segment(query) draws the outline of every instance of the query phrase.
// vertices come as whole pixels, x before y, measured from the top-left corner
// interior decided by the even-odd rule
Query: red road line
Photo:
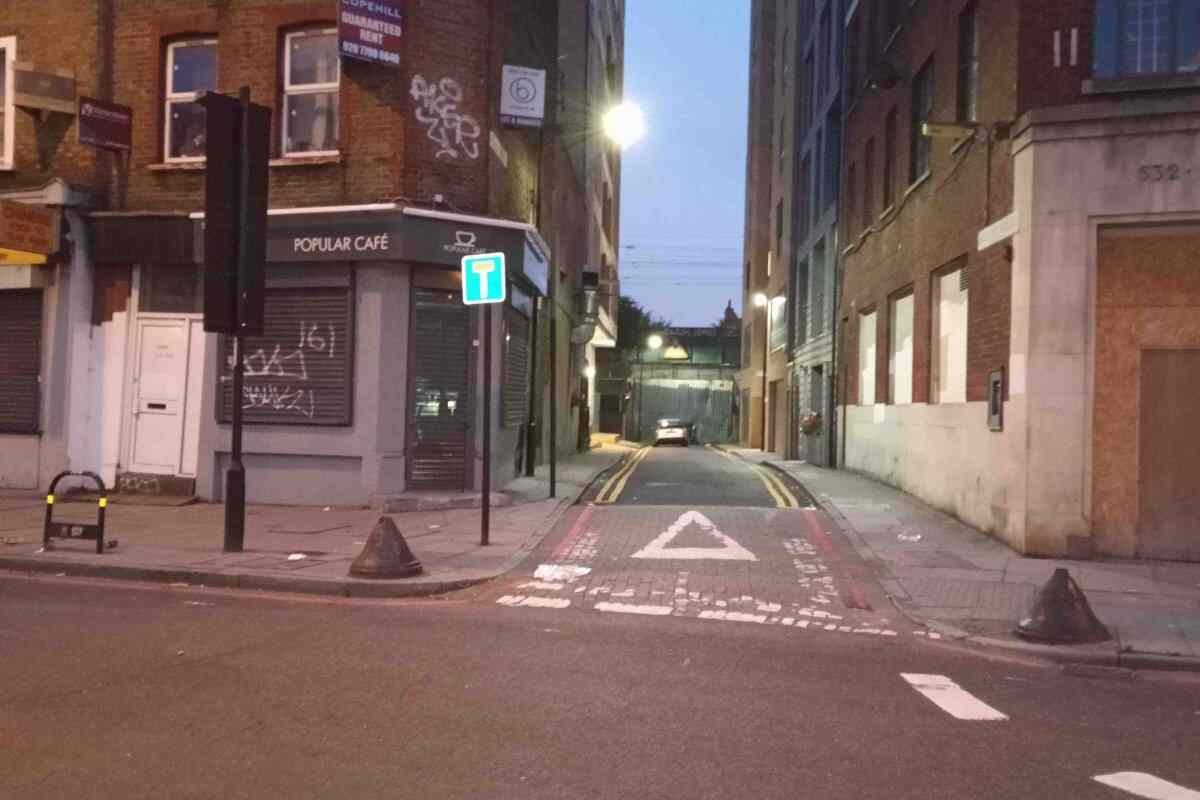
[[[864,610],[873,610],[860,584],[851,576],[836,544],[824,529],[817,511],[812,509],[803,509],[810,533],[810,538],[836,570],[838,576],[841,580],[840,593],[843,604],[849,608]]]
[[[595,510],[595,505],[588,504],[579,516],[562,542],[553,550],[553,560],[559,561],[567,557],[571,551],[586,532],[586,528]]]

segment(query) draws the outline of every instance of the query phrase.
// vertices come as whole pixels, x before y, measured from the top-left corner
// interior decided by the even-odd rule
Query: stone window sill
[[[176,162],[151,163],[147,168],[151,171],[158,172],[169,172],[173,171],[192,172],[204,171],[205,167],[205,160],[198,161]]]
[[[1112,78],[1096,78],[1083,81],[1082,93],[1086,95],[1098,95],[1145,91],[1158,91],[1176,89],[1191,89],[1200,88],[1200,74],[1173,74],[1144,77]]]
[[[315,156],[287,156],[271,159],[268,164],[273,168],[279,167],[284,168],[301,167],[322,165],[337,164],[341,163],[342,157],[340,153]]]

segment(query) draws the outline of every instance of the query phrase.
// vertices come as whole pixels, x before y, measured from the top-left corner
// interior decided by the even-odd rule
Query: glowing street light
[[[609,109],[604,115],[602,122],[604,132],[607,137],[620,147],[628,147],[641,139],[645,132],[645,126],[643,114],[637,106],[628,102],[623,102]]]
[[[657,334],[650,335],[647,340],[647,346],[652,350],[659,350],[663,345],[663,338]]]
[[[766,294],[761,292],[759,292],[753,295],[752,300],[754,306],[760,308],[765,307],[768,303],[768,298]]]

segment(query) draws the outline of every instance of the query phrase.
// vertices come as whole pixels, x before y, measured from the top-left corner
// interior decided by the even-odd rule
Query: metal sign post
[[[481,305],[480,337],[482,342],[483,376],[482,399],[482,469],[481,492],[481,524],[480,545],[489,545],[490,523],[491,453],[491,391],[492,369],[492,304],[505,302],[507,286],[505,253],[498,252],[485,254],[464,256],[461,261],[463,302],[467,305]]]
[[[230,464],[226,472],[224,552],[242,552],[244,545],[245,513],[245,469],[242,462],[243,336],[263,333],[266,246],[267,178],[270,137],[270,109],[250,103],[250,89],[242,86],[236,98],[214,93],[205,94],[200,101],[206,112],[205,255],[204,331],[227,334],[233,337],[232,423]]]

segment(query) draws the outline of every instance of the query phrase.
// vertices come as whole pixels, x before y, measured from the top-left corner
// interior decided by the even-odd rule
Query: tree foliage
[[[647,337],[654,331],[671,326],[671,322],[649,311],[631,297],[620,295],[618,303],[618,321],[617,347],[622,351],[635,350],[644,345]]]

